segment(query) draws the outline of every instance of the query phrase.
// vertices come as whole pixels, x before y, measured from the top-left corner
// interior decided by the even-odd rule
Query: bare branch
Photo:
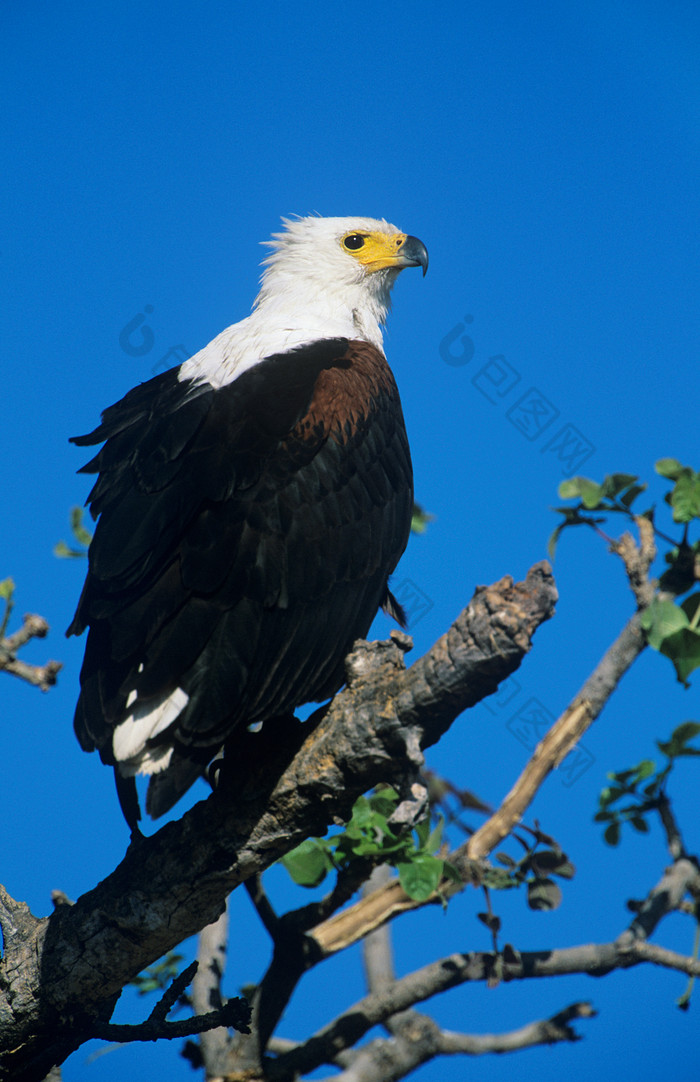
[[[443,1031],[439,1043],[440,1054],[466,1053],[472,1055],[480,1055],[486,1053],[500,1053],[516,1051],[529,1047],[566,1041],[575,1042],[581,1038],[571,1027],[571,1022],[578,1019],[595,1017],[596,1013],[589,1001],[581,1001],[570,1005],[550,1018],[532,1022],[516,1030],[496,1035],[472,1035]]]
[[[669,913],[678,909],[685,894],[689,892],[697,894],[700,889],[700,872],[695,862],[686,858],[679,858],[667,869],[658,884],[652,889],[627,930],[621,935],[617,941],[621,949],[626,949],[628,943],[648,939],[662,918]]]
[[[644,648],[646,642],[636,613],[607,651],[576,697],[539,743],[519,778],[498,809],[467,841],[449,856],[450,862],[466,871],[465,862],[481,859],[490,853],[510,832],[520,819],[549,773],[560,764],[597,717],[624,674]],[[458,890],[452,882],[445,881],[437,892],[425,901],[416,902],[407,895],[395,879],[381,890],[364,899],[316,927],[311,934],[325,956],[345,948],[385,922],[408,910],[435,903]]]
[[[595,1013],[588,1002],[574,1003],[549,1019],[533,1022],[519,1029],[501,1034],[473,1035],[444,1031],[420,1015],[422,1024],[414,1032],[394,1041],[377,1040],[362,1048],[349,1068],[333,1077],[333,1082],[375,1082],[379,1077],[385,1082],[392,1082],[404,1077],[421,1064],[441,1055],[465,1054],[474,1055],[519,1051],[525,1048],[564,1041],[576,1041],[581,1039],[570,1024],[575,1019],[593,1017]]]
[[[156,1004],[148,1018],[147,1022],[158,1023],[164,1021],[172,1008],[183,994],[197,972],[198,962],[194,961],[183,970],[172,982],[161,998]]]
[[[224,1003],[221,991],[221,983],[226,961],[228,930],[228,906],[216,921],[203,929],[198,936],[197,967],[192,983],[192,1005],[195,1016],[205,1015],[211,1011],[220,1011]],[[199,1044],[207,1078],[215,1078],[224,1075],[223,1067],[231,1044],[227,1028],[220,1027],[206,1030],[201,1033]]]
[[[257,874],[245,881],[245,888],[265,929],[274,943],[279,933],[279,919],[272,906],[263,887],[261,875]]]
[[[395,980],[395,974],[389,927],[385,924],[366,935],[362,942],[362,951],[363,963],[368,991],[379,993]],[[363,889],[363,896],[367,898],[391,881],[392,875],[388,865],[380,865],[373,872]]]
[[[666,836],[669,851],[674,860],[687,855],[682,836],[669,800],[663,790],[659,795],[657,808]]]
[[[635,615],[606,652],[575,698],[537,746],[524,770],[494,815],[476,831],[467,844],[467,854],[472,860],[486,856],[509,834],[531,802],[542,783],[551,771],[558,766],[600,714],[622,677],[647,644],[639,623],[639,616]]]
[[[46,691],[56,683],[57,675],[62,667],[62,663],[50,660],[43,666],[30,664],[16,658],[17,652],[33,638],[45,638],[50,628],[44,617],[33,614],[25,614],[23,626],[10,636],[0,638],[0,669]]]
[[[612,543],[611,548],[623,561],[630,586],[637,602],[638,610],[647,607],[653,599],[656,585],[649,580],[649,570],[656,556],[656,546],[653,522],[643,516],[636,516],[634,520],[638,530],[640,540],[638,546],[630,533],[624,533],[619,540]]]
[[[367,1031],[377,1024],[386,1024],[390,1018],[439,993],[469,981],[489,981],[496,974],[502,981],[569,975],[575,972],[601,976],[615,969],[650,963],[678,970],[689,975],[700,975],[700,961],[652,946],[646,940],[663,916],[677,909],[684,895],[700,883],[700,873],[694,861],[681,859],[666,871],[628,927],[613,943],[585,945],[544,951],[510,952],[508,956],[485,952],[452,955],[430,964],[367,995],[297,1048],[279,1057],[270,1067],[272,1077],[281,1077],[285,1071],[305,1073],[333,1060],[340,1051],[356,1044]]]
[[[487,981],[494,970],[495,956],[490,952],[475,952],[466,954],[453,954],[430,964],[400,979],[380,994],[371,994],[356,1003],[303,1044],[268,1065],[270,1078],[284,1078],[292,1071],[305,1073],[333,1060],[340,1051],[357,1043],[373,1026],[384,1023],[387,1018],[435,995],[465,983]],[[579,974],[604,975],[616,969],[627,968],[643,963],[651,963],[689,974],[700,975],[700,961],[656,948],[644,942],[635,941],[624,948],[617,943],[590,944],[560,949],[521,952],[515,961],[499,959],[501,980],[507,981]]]
[[[337,696],[314,729],[291,722],[269,733],[249,734],[253,751],[241,773],[228,761],[220,790],[148,839],[141,837],[130,846],[122,863],[104,882],[70,906],[59,906],[49,917],[35,923],[14,958],[11,937],[0,986],[0,1075],[20,1082],[41,1078],[110,1015],[123,984],[199,928],[218,919],[230,891],[251,875],[261,871],[304,838],[324,832],[329,822],[347,817],[355,799],[366,789],[414,769],[421,748],[436,742],[461,711],[492,691],[518,667],[538,626],[552,615],[556,593],[548,565],[537,565],[519,585],[507,578],[478,592],[447,634],[407,672],[404,666],[405,643],[358,644],[348,661],[348,687]]]
[[[199,1034],[222,1027],[228,1027],[245,1032],[249,1016],[249,1009],[245,1000],[238,998],[228,1000],[220,1009],[178,1021],[156,1021],[151,1019],[139,1024],[134,1024],[94,1023],[92,1036],[98,1039],[120,1043],[140,1042],[188,1037]]]

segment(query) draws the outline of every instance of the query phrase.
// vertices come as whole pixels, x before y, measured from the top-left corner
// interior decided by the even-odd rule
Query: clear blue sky
[[[49,619],[53,633],[26,653],[29,660],[62,659],[60,683],[48,696],[1,675],[3,754],[2,881],[37,914],[49,912],[52,887],[76,897],[115,867],[128,841],[107,769],[79,750],[71,729],[83,642],[64,638],[82,583],[83,565],[55,560],[51,546],[67,533],[68,508],[84,500],[89,485],[75,474],[85,457],[66,440],[93,427],[102,409],[150,375],[174,346],[189,354],[250,310],[263,241],[288,213],[383,216],[424,240],[432,257],[428,277],[405,273],[396,286],[385,348],[399,380],[414,457],[418,499],[436,516],[426,536],[412,539],[395,581],[405,591],[416,587],[432,606],[414,625],[417,654],[429,647],[481,584],[510,573],[519,578],[545,553],[558,482],[569,473],[651,472],[654,460],[668,454],[698,465],[699,14],[691,3],[438,3],[262,4],[49,2],[3,5],[1,234],[3,495],[0,573],[17,581],[17,613],[39,611]],[[615,938],[627,920],[625,899],[645,895],[667,859],[660,833],[627,839],[620,852],[605,849],[591,817],[606,773],[654,753],[653,739],[698,712],[697,686],[684,692],[659,656],[644,656],[585,741],[588,768],[576,779],[552,776],[532,810],[579,866],[559,912],[529,914],[522,896],[496,899],[507,939],[523,950]],[[580,1026],[585,1042],[508,1057],[433,1063],[414,1075],[423,1082],[473,1077],[494,1082],[526,1069],[543,1080],[630,1077],[689,1079],[698,1022],[673,1006],[685,983],[680,976],[641,968],[597,982],[583,977],[501,988],[464,987],[427,1006],[445,1027],[472,1032],[505,1031],[589,997],[601,1016]],[[594,536],[564,537],[555,566],[561,597],[556,618],[541,631],[506,704],[479,707],[461,719],[430,757],[431,765],[497,803],[528,756],[507,723],[535,701],[555,716],[563,709],[633,608],[621,570]],[[474,918],[482,899],[469,891],[452,903],[447,918],[434,909],[396,925],[397,965],[402,973],[447,951],[488,948],[488,933]],[[329,964],[338,989],[322,988],[324,969],[304,982],[280,1029],[284,1036],[301,1038],[363,992],[355,954]],[[155,1069],[175,1080],[193,1077],[174,1048],[121,1048],[89,1063],[83,1048],[65,1065],[65,1082],[152,1077]],[[241,939],[233,945],[227,991],[258,978],[267,950],[244,898],[234,902]],[[697,781],[689,768],[680,774],[675,796],[689,845],[697,851]],[[674,918],[661,931],[664,944],[690,953],[689,922]],[[126,993],[115,1017],[135,1021],[151,1008]],[[279,906],[292,904],[280,871],[270,877]]]

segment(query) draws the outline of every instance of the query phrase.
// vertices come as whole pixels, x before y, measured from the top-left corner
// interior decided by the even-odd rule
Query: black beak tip
[[[427,272],[429,259],[427,250],[423,242],[416,237],[412,236],[407,236],[402,249],[402,253],[404,257],[411,260],[413,266],[421,266],[423,271],[423,277]]]

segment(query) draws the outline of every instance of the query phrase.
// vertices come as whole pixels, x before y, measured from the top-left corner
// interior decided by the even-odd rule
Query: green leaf
[[[477,912],[477,917],[489,930],[497,932],[500,931],[501,925],[501,920],[497,915],[484,912]]]
[[[368,798],[362,794],[355,802],[353,806],[351,818],[346,829],[346,833],[349,833],[351,828],[358,830],[368,825],[373,817],[373,810]]]
[[[615,847],[619,844],[620,838],[620,825],[618,821],[609,824],[604,833],[604,839],[608,845]]]
[[[625,473],[617,473],[605,476],[602,486],[603,495],[607,497],[616,497],[622,492],[631,487],[638,479],[639,476]],[[642,490],[647,486],[642,485]]]
[[[15,584],[12,578],[10,577],[0,581],[0,598],[9,601],[12,599],[15,588]]]
[[[690,721],[685,721],[677,726],[673,731],[671,735],[671,741],[673,745],[682,748],[692,739],[700,734],[700,722]]]
[[[532,859],[532,866],[541,871],[551,871],[566,861],[564,854],[555,850],[546,850],[540,850],[533,854]]]
[[[423,534],[427,529],[429,522],[433,521],[435,516],[426,511],[419,504],[414,503],[413,507],[411,525],[411,532],[418,534]]]
[[[441,814],[437,823],[428,838],[425,847],[429,853],[435,853],[440,847],[442,843],[442,838],[445,822],[444,818]],[[427,817],[427,821],[430,822],[429,817]]]
[[[70,521],[71,531],[76,541],[84,547],[80,549],[68,546],[65,541],[61,540],[54,546],[53,551],[54,555],[61,558],[85,558],[92,539],[92,533],[83,526],[83,507],[72,507],[70,514]]]
[[[178,974],[184,956],[171,951],[160,960],[136,976],[129,983],[136,988],[139,995],[145,995],[151,992],[166,989]]]
[[[637,781],[642,781],[651,776],[656,771],[656,765],[654,761],[649,759],[647,759],[640,761],[635,768],[636,778]]]
[[[580,477],[574,477],[561,482],[558,487],[558,494],[561,499],[575,499],[580,495],[579,484]]]
[[[556,547],[561,534],[567,523],[562,523],[556,527],[550,536],[547,543],[547,552],[549,559],[553,561],[556,555]]]
[[[443,861],[429,854],[421,852],[416,854],[410,862],[398,862],[397,868],[401,885],[406,893],[416,901],[425,901],[437,888],[442,876],[443,866]]]
[[[696,749],[687,749],[687,743],[700,733],[700,723],[692,721],[687,721],[682,723],[674,729],[668,741],[666,742],[656,741],[657,745],[664,755],[670,759],[689,754],[696,754]]]
[[[678,460],[674,458],[661,458],[655,464],[655,470],[659,475],[675,481],[683,472],[684,468]]]
[[[495,890],[515,888],[520,885],[520,880],[507,871],[494,868],[490,868],[481,873],[481,880],[484,885]]]
[[[678,478],[671,494],[670,502],[673,509],[673,520],[680,523],[687,523],[700,516],[700,474],[689,471]]]
[[[601,807],[606,807],[619,799],[619,798],[627,793],[627,789],[617,786],[605,787],[600,793],[599,800]]]
[[[430,832],[430,817],[428,813],[421,821],[414,825],[414,829],[418,839],[418,850],[432,849],[429,844]]]
[[[306,840],[279,860],[294,882],[305,887],[314,887],[320,884],[332,865],[326,849],[320,845],[317,839],[311,838]]]
[[[462,876],[454,865],[448,861],[443,861],[442,877],[448,878],[453,882],[461,885],[465,882]]]
[[[689,621],[685,612],[671,600],[662,600],[655,598],[651,603],[642,613],[640,619],[641,626],[647,633],[647,640],[654,649],[661,650],[664,641],[675,633],[688,626]]]
[[[388,818],[392,815],[396,808],[399,801],[399,795],[393,787],[388,786],[376,791],[369,797],[369,805],[372,810]]]
[[[552,880],[546,877],[536,879],[528,883],[528,904],[531,909],[538,911],[550,911],[557,908],[561,904],[562,898],[562,892],[558,885]]]
[[[700,623],[700,592],[696,592],[685,599],[680,606],[687,618],[691,629],[697,627]]]
[[[71,529],[77,541],[88,548],[92,540],[92,533],[83,526],[84,511],[82,507],[72,507],[70,517]]]
[[[633,816],[629,820],[635,830],[641,833],[648,833],[650,828],[646,820],[641,816]]]
[[[579,478],[579,490],[582,503],[586,509],[592,510],[598,507],[604,495],[604,490],[602,485],[596,483],[583,478]]]
[[[700,666],[700,629],[693,629],[686,627],[665,638],[659,651],[672,660],[679,682],[686,684],[687,679],[694,670]]]

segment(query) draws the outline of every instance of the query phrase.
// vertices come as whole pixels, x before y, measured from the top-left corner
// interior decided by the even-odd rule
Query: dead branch
[[[636,613],[605,654],[578,694],[538,744],[520,776],[495,813],[461,846],[448,857],[458,868],[466,862],[484,858],[507,836],[520,819],[549,773],[559,765],[598,716],[624,674],[647,644]],[[417,902],[407,896],[396,879],[387,886],[319,925],[310,933],[325,956],[343,949],[386,921],[407,910],[438,902],[458,890],[452,882],[445,881],[437,892],[424,902]]]
[[[420,1065],[440,1055],[466,1054],[475,1056],[492,1053],[505,1053],[545,1044],[552,1044],[564,1041],[573,1042],[581,1039],[571,1025],[572,1020],[591,1017],[596,1014],[587,1002],[579,1002],[571,1005],[550,1018],[533,1022],[516,1030],[500,1034],[475,1035],[442,1031],[435,1024],[418,1027],[392,1043],[377,1039],[361,1049],[350,1067],[333,1077],[333,1082],[376,1082],[377,1077],[386,1082],[393,1082],[404,1077]]]
[[[4,671],[46,691],[56,683],[57,675],[62,667],[62,663],[50,660],[43,666],[29,664],[17,658],[17,652],[33,638],[44,638],[48,634],[49,625],[43,617],[33,614],[25,614],[22,627],[11,635],[0,638],[0,671]]]
[[[0,1079],[37,1082],[109,1019],[122,985],[185,938],[217,919],[231,890],[310,835],[323,833],[330,821],[347,818],[355,798],[374,785],[414,770],[423,748],[437,741],[458,714],[492,691],[518,667],[538,626],[552,615],[556,593],[549,567],[543,564],[532,569],[525,582],[514,584],[510,578],[479,590],[444,638],[407,673],[403,661],[405,641],[358,645],[348,660],[348,688],[339,694],[314,729],[292,723],[268,733],[252,734],[242,753],[246,770],[237,776],[235,764],[226,764],[221,789],[151,837],[136,839],[116,871],[72,906],[61,906],[40,921],[27,914],[21,935],[12,935],[19,904],[6,897],[2,918],[6,948],[0,971]]]

